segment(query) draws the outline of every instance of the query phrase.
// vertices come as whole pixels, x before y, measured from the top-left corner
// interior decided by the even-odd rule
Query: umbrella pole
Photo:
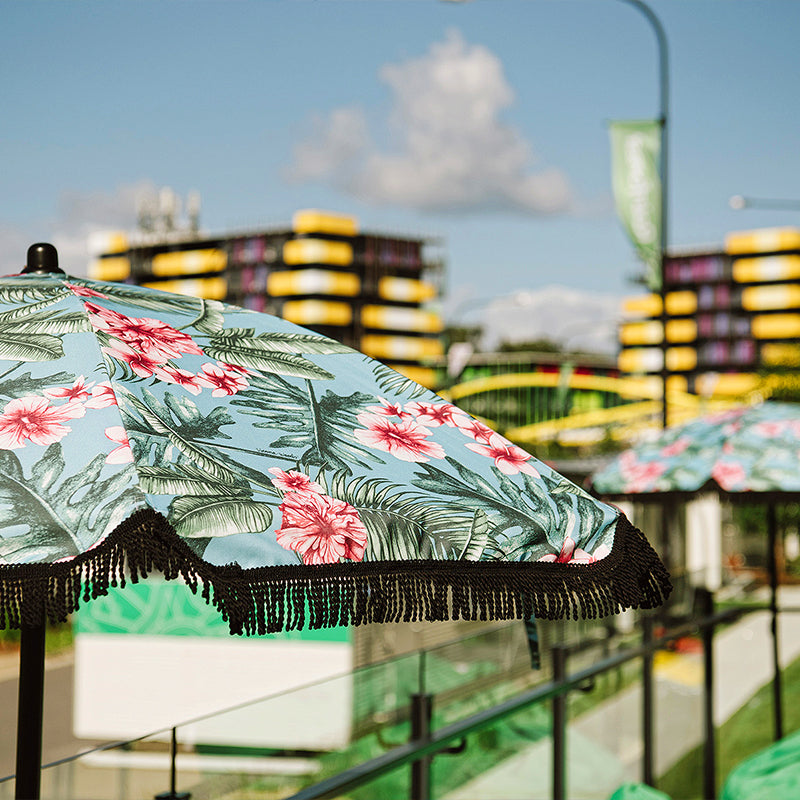
[[[34,625],[23,623],[21,628],[17,736],[16,782],[15,796],[16,800],[39,800],[41,772],[45,651],[45,624],[43,619],[42,622]]]
[[[779,657],[778,628],[778,570],[776,548],[777,550],[777,527],[776,510],[774,502],[768,502],[767,509],[768,544],[769,551],[768,564],[771,591],[770,596],[771,626],[774,673],[773,682],[774,728],[775,741],[780,740],[783,736],[782,691],[782,680]]]

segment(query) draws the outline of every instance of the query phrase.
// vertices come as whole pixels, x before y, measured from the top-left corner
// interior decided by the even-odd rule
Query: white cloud
[[[477,321],[484,327],[485,332],[482,347],[492,349],[502,341],[527,341],[544,338],[560,343],[565,349],[607,353],[614,353],[617,349],[617,327],[621,316],[622,296],[591,293],[559,285],[549,285],[533,291],[522,290],[509,295],[493,299],[481,312]]]
[[[366,120],[362,111],[356,107],[343,107],[333,111],[327,116],[316,115],[311,122],[312,130],[309,137],[295,146],[295,163],[291,171],[291,177],[297,180],[318,180],[336,176],[341,180],[347,180],[346,173],[355,164],[369,143],[369,137]]]
[[[17,228],[7,226],[0,229],[0,274],[11,274],[19,271],[25,264],[28,246],[39,241],[49,241],[57,248],[59,255],[59,265],[66,273],[76,276],[86,276],[90,258],[87,245],[91,234],[99,231],[130,230],[135,229],[137,202],[141,196],[158,192],[151,181],[142,181],[135,184],[124,185],[111,192],[66,193],[60,199],[56,213],[53,218],[36,221]]]
[[[457,31],[449,31],[444,40],[433,44],[425,55],[382,67],[378,76],[391,90],[392,108],[388,122],[395,148],[381,151],[370,138],[365,112],[356,106],[336,109],[326,116],[315,118],[312,134],[296,146],[289,176],[297,180],[321,180],[369,202],[440,212],[504,211],[531,214],[564,212],[572,208],[572,193],[566,176],[555,167],[535,169],[534,151],[517,128],[503,121],[502,114],[514,102],[514,93],[506,79],[501,61],[485,46],[468,44]]]

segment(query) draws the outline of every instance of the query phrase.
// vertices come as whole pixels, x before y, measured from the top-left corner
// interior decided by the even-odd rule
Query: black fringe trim
[[[608,615],[629,608],[655,608],[665,601],[671,589],[668,573],[643,534],[622,515],[618,520],[612,552],[605,558],[592,564],[429,561],[348,563],[314,566],[279,566],[244,570],[235,564],[219,567],[204,562],[178,537],[161,513],[148,509],[136,512],[99,545],[71,561],[45,565],[7,565],[0,567],[0,627],[41,624],[43,615],[51,622],[62,622],[84,602],[108,593],[109,588],[135,582],[156,571],[168,579],[182,578],[190,588],[216,607],[234,634],[259,634],[303,628],[322,628],[380,622],[464,620],[591,618]]]

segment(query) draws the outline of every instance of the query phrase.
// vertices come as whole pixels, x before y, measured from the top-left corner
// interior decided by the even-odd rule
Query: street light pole
[[[668,199],[668,148],[669,70],[666,34],[658,18],[649,6],[639,0],[620,0],[637,9],[648,20],[655,34],[658,50],[659,78],[659,106],[660,144],[659,174],[661,194],[660,217],[659,292],[661,303],[661,350],[662,354],[661,377],[662,390],[661,421],[662,429],[668,426],[668,408],[667,389],[668,379],[666,326],[667,320],[665,278],[665,264],[667,251]],[[649,786],[655,786],[654,741],[654,688],[652,655],[648,653],[643,660],[642,671],[642,733],[644,744],[642,759],[642,781]],[[667,506],[662,503],[661,512],[662,538],[662,555],[665,565],[669,563],[669,536]],[[644,619],[645,631],[651,630],[652,620]]]
[[[661,316],[662,334],[661,339],[662,361],[661,373],[662,383],[662,398],[661,421],[662,428],[666,428],[668,423],[667,379],[668,375],[666,360],[667,351],[666,330],[667,315],[666,308],[665,271],[668,237],[667,233],[668,221],[668,123],[669,101],[669,74],[668,51],[665,31],[660,21],[650,7],[640,0],[619,0],[638,10],[648,20],[655,34],[658,50],[659,76],[659,109],[660,143],[659,176],[661,192],[660,227],[659,289],[661,304]]]

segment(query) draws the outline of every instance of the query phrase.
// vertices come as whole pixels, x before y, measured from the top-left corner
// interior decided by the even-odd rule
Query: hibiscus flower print
[[[461,410],[449,403],[426,403],[414,402],[406,405],[406,410],[412,414],[420,424],[438,427],[442,425],[457,427],[468,423],[468,418]]]
[[[364,556],[367,540],[367,531],[354,507],[343,501],[313,492],[291,492],[285,495],[283,503],[279,507],[282,514],[282,523],[276,534],[278,544],[299,554],[305,565],[337,563],[341,560],[361,561]]]
[[[733,491],[740,490],[743,486],[746,480],[746,472],[741,464],[734,462],[716,462],[712,468],[711,475],[721,488],[726,491]]]
[[[540,474],[532,464],[528,463],[532,456],[507,440],[499,434],[493,433],[486,444],[478,442],[465,444],[468,449],[480,454],[494,459],[495,465],[501,472],[507,475],[512,475],[520,472],[528,474],[534,477],[540,477]]]
[[[623,493],[629,492],[634,493],[653,490],[659,477],[666,471],[666,464],[658,461],[638,462],[634,454],[627,451],[620,459],[621,475],[626,482],[623,488]]]
[[[788,434],[795,439],[800,438],[800,421],[796,420],[784,419],[786,420],[763,421],[753,426],[752,430],[755,435],[768,439],[779,439],[784,437]]]
[[[538,561],[543,562],[581,564],[589,564],[594,563],[604,558],[611,552],[609,547],[604,544],[598,546],[592,554],[580,548],[577,548],[575,540],[568,536],[566,536],[559,554],[548,554],[539,558]]]
[[[159,320],[148,318],[132,318],[87,302],[85,306],[89,313],[90,321],[94,328],[120,340],[155,361],[163,363],[170,359],[179,357],[184,353],[202,355],[203,351],[194,342],[190,336]]]
[[[0,449],[18,449],[26,446],[29,441],[38,445],[50,445],[63,439],[72,429],[63,422],[84,416],[85,410],[81,403],[70,402],[60,406],[52,406],[45,397],[30,396],[12,400],[5,406],[0,416]]]
[[[241,371],[224,364],[215,364],[207,363],[202,366],[202,372],[197,374],[196,381],[200,386],[212,388],[212,397],[221,397],[235,394],[239,391],[248,387],[249,383]]]
[[[367,411],[382,416],[395,416],[402,419],[412,418],[412,414],[407,411],[399,404],[393,404],[381,397],[377,397],[381,405],[379,406],[371,406],[367,407]]]
[[[458,428],[462,433],[478,442],[488,443],[493,436],[496,435],[496,432],[483,423],[475,419],[470,418],[466,418],[462,423],[459,419]]]
[[[90,297],[107,298],[107,295],[101,293],[88,287],[80,286],[67,282],[64,285],[75,295],[81,297]]]
[[[273,485],[284,493],[295,492],[305,492],[324,493],[323,486],[313,481],[310,477],[297,471],[292,471],[286,472],[276,467],[268,469],[268,472],[276,477],[270,479]]]
[[[117,404],[116,396],[111,386],[110,382],[106,381],[91,387],[91,397],[86,401],[85,406],[92,409],[97,409],[109,407]]]
[[[194,395],[198,395],[202,390],[203,385],[195,374],[192,372],[168,364],[161,367],[157,367],[153,369],[153,374],[161,380],[167,383],[172,383],[181,386]]]
[[[786,421],[782,420],[775,421],[767,421],[761,422],[753,426],[753,433],[760,437],[769,438],[776,438],[781,436],[786,428]]]
[[[659,454],[663,457],[670,457],[678,455],[685,451],[691,443],[691,439],[687,436],[677,438],[673,443],[672,443],[662,448]]]
[[[90,391],[91,383],[87,388],[84,376],[79,376],[75,381],[71,387],[59,387],[44,389],[43,394],[48,397],[54,399],[67,399],[67,401],[83,401],[90,398]]]
[[[108,464],[116,464],[129,463],[133,461],[133,454],[127,434],[122,426],[112,426],[105,429],[105,436],[119,446],[110,452],[104,461]]]
[[[133,348],[127,344],[119,340],[114,340],[109,345],[101,348],[104,353],[118,361],[125,363],[135,374],[145,378],[153,376],[155,372],[166,360],[159,358],[155,359]]]
[[[354,429],[355,438],[370,447],[387,452],[404,461],[411,462],[424,462],[432,458],[441,459],[445,457],[445,450],[437,443],[429,440],[430,430],[410,419],[395,422],[375,414],[363,413],[357,416],[364,429]]]

